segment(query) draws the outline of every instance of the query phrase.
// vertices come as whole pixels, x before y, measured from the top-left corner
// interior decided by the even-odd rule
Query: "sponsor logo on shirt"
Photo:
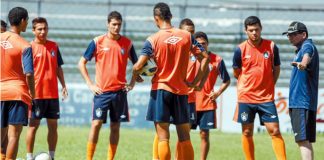
[[[213,65],[211,64],[209,64],[209,70],[210,72],[213,68]]]
[[[192,54],[190,55],[190,59],[193,63],[194,62],[196,61],[196,57]]]
[[[42,53],[38,53],[37,55],[36,53],[36,57],[41,57],[42,55]]]
[[[176,44],[182,40],[182,37],[180,37],[172,36],[168,38],[163,42],[165,43],[172,44]]]
[[[248,54],[247,55],[246,54],[244,58],[248,59],[252,57],[250,56],[252,55]]]
[[[104,48],[101,50],[105,51],[109,51],[111,49],[109,48]]]
[[[1,47],[5,48],[3,49],[8,49],[13,48],[12,44],[8,41],[1,41]]]

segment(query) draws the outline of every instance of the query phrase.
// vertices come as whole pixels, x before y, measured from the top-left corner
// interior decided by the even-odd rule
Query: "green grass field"
[[[150,160],[152,156],[152,144],[154,136],[153,130],[137,129],[129,129],[121,128],[121,136],[117,152],[115,159],[120,160]],[[75,127],[59,126],[59,139],[56,154],[56,160],[84,160],[86,151],[87,138],[90,127]],[[217,159],[222,160],[237,160],[244,159],[241,147],[241,134],[225,133],[217,131],[212,131],[210,137],[211,145],[208,159],[213,160]],[[272,148],[270,137],[266,134],[255,134],[254,138],[256,159],[269,160],[274,160],[275,158]],[[102,128],[94,159],[97,160],[105,160],[107,155],[107,146],[109,139],[109,128]],[[293,139],[293,135],[284,134],[283,136],[285,140],[287,155],[289,160],[296,160],[300,159],[299,151]],[[47,151],[47,147],[46,138],[47,130],[46,126],[42,126],[38,131],[34,149],[35,153],[42,151]],[[324,134],[318,134],[317,141],[314,146],[315,152],[315,159],[320,160],[324,159],[324,154],[323,150],[324,146]],[[195,159],[199,159],[200,145],[199,132],[193,130],[191,137],[195,152]],[[25,159],[26,151],[25,146],[26,128],[24,128],[20,141],[18,157]],[[171,145],[172,157],[174,153],[175,143],[177,140],[175,131],[171,131]]]

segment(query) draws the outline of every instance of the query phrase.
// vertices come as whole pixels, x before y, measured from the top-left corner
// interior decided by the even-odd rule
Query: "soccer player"
[[[296,47],[295,57],[292,63],[293,67],[290,81],[289,96],[289,113],[291,120],[292,128],[295,136],[295,140],[298,145],[300,149],[302,160],[314,160],[314,154],[312,145],[316,140],[316,117],[318,98],[319,65],[319,57],[318,52],[316,47],[313,43],[311,39],[308,39],[308,33],[307,28],[304,24],[300,22],[294,21],[289,26],[287,31],[282,34],[286,34],[291,44]]]
[[[204,82],[201,81],[199,85],[202,87],[191,88],[189,89],[188,94],[188,109],[190,117],[190,124],[196,122],[196,117],[195,98],[195,93],[194,91],[200,88],[202,88]],[[196,64],[197,60],[196,56],[192,53],[190,51],[190,56],[188,64],[187,73],[187,81],[191,82],[194,80],[196,73]],[[184,18],[186,19],[182,19],[179,25],[179,27],[181,30],[185,30],[189,32],[193,35],[195,31],[195,26],[192,20],[188,18]],[[156,133],[153,144],[153,160],[155,160],[159,159],[158,154],[158,137]],[[179,158],[177,153],[180,148],[179,145],[179,140],[176,145],[175,158],[177,159]]]
[[[6,32],[7,28],[7,23],[5,21],[1,20],[1,33]]]
[[[196,99],[195,97],[197,116],[197,122],[192,125],[192,129],[196,129],[198,125],[200,129],[201,145],[201,151],[200,160],[206,160],[209,150],[210,143],[209,138],[209,129],[215,129],[217,124],[216,117],[216,111],[217,105],[216,100],[226,89],[230,83],[230,78],[223,60],[220,56],[209,51],[208,50],[208,39],[207,35],[203,32],[195,32],[194,36],[198,43],[200,43],[208,52],[210,60],[209,65],[209,74],[206,82],[203,87],[201,91],[196,91]],[[219,75],[222,80],[222,83],[220,87],[217,91],[214,91],[214,86]]]
[[[27,133],[26,141],[27,153],[27,160],[33,160],[33,152],[36,133],[39,126],[42,118],[46,118],[47,122],[48,130],[47,138],[49,153],[53,160],[55,156],[55,151],[58,138],[57,128],[58,122],[60,115],[59,103],[58,84],[58,78],[60,82],[62,87],[61,92],[64,100],[68,95],[67,88],[66,88],[62,66],[63,64],[63,60],[57,43],[47,39],[48,29],[48,24],[46,19],[42,17],[38,17],[32,20],[32,30],[35,37],[31,43],[33,54],[34,65],[35,85],[36,94],[33,103],[29,125]]]
[[[28,119],[28,109],[31,105],[32,98],[35,98],[34,77],[32,49],[29,43],[19,35],[21,32],[25,32],[28,22],[28,13],[26,9],[21,7],[14,7],[9,12],[8,17],[10,24],[10,30],[1,34],[1,76],[0,80],[1,106],[1,144],[3,144],[6,135],[8,139],[8,144],[4,146],[7,153],[0,158],[5,159],[16,159],[19,144],[19,140],[23,127],[27,125]]]
[[[280,73],[280,65],[279,50],[273,41],[261,38],[262,25],[260,19],[254,15],[246,18],[244,22],[245,28],[245,32],[247,35],[248,39],[240,44],[235,50],[233,60],[234,77],[237,78],[238,104],[235,112],[234,119],[242,125],[242,145],[246,160],[247,159],[255,159],[254,154],[254,150],[253,133],[255,114],[259,114],[261,124],[265,126],[272,139],[272,145],[277,159],[281,160],[286,159],[285,144],[280,132],[278,115],[274,101],[274,88]]]
[[[159,31],[148,38],[144,44],[141,55],[138,62],[133,66],[133,74],[138,75],[141,69],[151,56],[153,58],[157,66],[157,71],[152,80],[152,87],[146,120],[154,121],[157,134],[159,139],[158,148],[158,157],[162,160],[171,159],[171,155],[170,151],[169,142],[170,135],[169,130],[170,120],[172,117],[172,121],[176,126],[180,148],[178,153],[181,158],[189,160],[194,158],[194,154],[190,138],[190,134],[189,115],[187,106],[188,102],[187,98],[188,92],[188,87],[194,87],[201,79],[204,72],[207,68],[208,56],[201,45],[197,43],[190,33],[173,27],[171,23],[172,15],[169,6],[165,3],[158,3],[154,6],[153,13],[155,23],[159,29]],[[201,57],[201,65],[195,79],[191,82],[186,82],[186,73],[188,65],[188,61],[190,56],[190,50],[196,55]]]
[[[103,123],[106,123],[108,109],[111,123],[110,124],[111,133],[110,131],[110,142],[108,152],[108,159],[111,160],[114,158],[116,152],[119,139],[120,122],[128,122],[129,120],[127,97],[127,91],[131,90],[134,87],[137,76],[132,76],[130,84],[126,84],[126,72],[127,62],[129,58],[134,65],[137,61],[137,57],[131,40],[124,36],[120,35],[120,31],[122,23],[122,17],[120,13],[115,11],[109,13],[107,23],[108,33],[104,34],[93,39],[79,62],[79,69],[89,88],[94,93],[94,102],[91,129],[89,135],[87,147],[87,160],[92,160],[98,140],[99,132]],[[89,77],[86,65],[94,56],[96,63],[96,83],[94,84]]]

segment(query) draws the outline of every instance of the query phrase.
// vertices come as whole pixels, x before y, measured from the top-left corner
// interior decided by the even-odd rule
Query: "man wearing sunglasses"
[[[308,39],[308,31],[305,25],[301,22],[293,21],[289,26],[287,31],[282,34],[287,36],[291,44],[296,47],[294,60],[291,64],[293,67],[290,81],[289,100],[289,114],[291,118],[291,122],[296,142],[300,149],[301,155],[303,160],[310,160],[314,159],[314,155],[312,145],[315,141],[316,137],[316,114],[318,99],[318,92],[319,70],[319,61],[318,52],[316,48],[311,39]]]

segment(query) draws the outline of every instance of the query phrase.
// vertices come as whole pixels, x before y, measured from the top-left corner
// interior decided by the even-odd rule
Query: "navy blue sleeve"
[[[224,61],[222,59],[219,69],[220,76],[221,78],[223,83],[228,82],[226,81],[230,80],[230,77],[227,71],[226,66]]]
[[[308,53],[309,57],[312,57],[314,52],[313,47],[311,44],[307,44],[303,46],[303,55],[302,55],[303,57],[305,53]]]
[[[193,46],[197,46],[200,50],[201,52],[205,51],[204,47],[195,39],[193,35],[191,35],[191,39],[192,43]]]
[[[242,64],[241,51],[239,47],[237,47],[234,52],[233,61],[233,65],[231,66],[235,69],[242,68]]]
[[[279,66],[281,63],[279,53],[279,49],[275,44],[274,46],[274,50],[273,48],[274,54],[274,66]]]
[[[23,66],[23,70],[25,74],[30,73],[34,73],[33,60],[32,48],[30,47],[26,48],[23,52],[22,57]]]
[[[57,51],[57,62],[59,67],[64,64],[60,51],[58,46]]]
[[[94,40],[92,40],[88,47],[83,56],[86,60],[90,61],[91,60],[96,49],[96,45]]]
[[[141,55],[150,56],[153,54],[153,51],[151,43],[147,40],[144,42],[144,46],[141,51]]]
[[[132,45],[129,53],[129,57],[133,64],[135,64],[138,60],[138,56],[137,58],[136,52],[133,45]]]

